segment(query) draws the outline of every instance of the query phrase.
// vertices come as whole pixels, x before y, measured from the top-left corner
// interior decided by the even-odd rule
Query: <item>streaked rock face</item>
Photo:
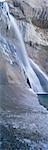
[[[27,0],[25,1],[26,0],[22,1],[17,0],[19,1],[13,1],[13,5],[16,7],[20,7],[19,8],[22,12],[24,16],[24,17],[28,18],[28,17],[32,18],[32,22],[39,27],[44,28],[48,28],[48,2],[47,1],[43,1],[42,3],[42,0],[40,1],[41,0],[37,1],[33,0],[35,1],[28,1]],[[29,6],[30,6],[30,7],[29,8]],[[19,16],[20,16],[20,15],[19,14]],[[29,19],[28,20],[29,22]]]
[[[32,22],[39,27],[44,28],[48,28],[48,7],[43,8],[45,7],[40,7],[42,8],[38,8],[36,11],[34,8],[35,13],[33,13],[33,15]]]

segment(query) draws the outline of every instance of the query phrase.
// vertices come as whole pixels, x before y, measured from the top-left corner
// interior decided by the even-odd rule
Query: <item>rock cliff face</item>
[[[27,1],[23,0],[25,1],[21,0],[22,1],[16,0],[16,1],[14,0],[12,1],[13,7],[12,9],[10,3],[9,5],[10,9],[10,13],[16,18],[16,21],[19,27],[23,37],[24,41],[26,45],[27,51],[29,56],[40,66],[42,70],[48,74],[48,50],[47,52],[48,48],[48,28],[47,30],[48,26],[48,3],[47,1],[43,1],[43,2],[39,0],[38,2],[34,1],[30,1],[30,2],[26,0]]]
[[[48,7],[44,8],[43,6],[42,8],[38,8],[37,11],[35,8],[34,12],[36,13],[33,13],[33,16],[32,21],[34,24],[35,25],[41,28],[48,28]]]
[[[22,11],[22,13],[23,13],[24,17],[27,17],[27,18],[30,17],[30,19],[32,19],[32,21],[35,25],[37,25],[38,27],[41,27],[41,28],[48,28],[48,2],[43,1],[43,2],[38,1],[38,2],[32,1],[33,2],[25,1],[25,0],[24,1],[19,1],[19,0],[18,1],[13,1],[13,5],[14,5],[14,7],[19,7],[20,10]],[[43,4],[42,3],[43,3]],[[42,5],[41,4],[42,4]]]

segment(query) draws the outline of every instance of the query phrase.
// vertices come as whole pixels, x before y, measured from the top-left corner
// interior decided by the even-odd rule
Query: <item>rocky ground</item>
[[[44,107],[39,104],[38,97],[32,93],[33,92],[29,90],[23,81],[21,77],[21,75],[17,69],[17,65],[15,68],[7,62],[4,55],[0,53],[0,128],[1,132],[0,133],[1,139],[0,146],[1,150],[18,149],[30,149],[32,150],[37,149],[47,150],[48,148],[48,112]],[[16,69],[16,72],[15,70]]]

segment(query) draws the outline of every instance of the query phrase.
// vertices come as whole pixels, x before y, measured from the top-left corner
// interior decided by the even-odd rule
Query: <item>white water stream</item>
[[[11,23],[11,26],[14,30],[13,29],[14,33],[15,35],[16,33],[16,37],[17,36],[20,47],[20,50],[19,47],[16,51],[18,57],[22,65],[24,70],[29,82],[30,82],[30,85],[32,89],[36,92],[42,92],[43,90],[39,80],[37,76],[31,67],[29,62],[26,50],[22,37],[22,36],[16,23],[16,21],[13,17],[12,15],[9,15]]]
[[[1,16],[4,21],[8,26],[9,28],[7,29],[10,29],[11,28],[13,32],[13,36],[14,34],[16,39],[17,36],[18,44],[18,48],[16,50],[16,54],[20,63],[20,65],[23,71],[24,71],[24,75],[26,79],[26,81],[28,84],[33,90],[33,91],[37,93],[37,92],[42,93],[44,91],[41,83],[40,82],[38,75],[38,72],[36,75],[36,72],[33,67],[32,67],[28,58],[28,57],[25,46],[23,40],[23,39],[18,26],[15,19],[14,18],[9,12],[8,4],[5,2],[4,4],[3,2],[2,12]],[[35,67],[36,69],[36,64]]]

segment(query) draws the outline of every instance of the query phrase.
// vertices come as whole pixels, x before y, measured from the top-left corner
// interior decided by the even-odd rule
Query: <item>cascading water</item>
[[[45,93],[44,94],[46,93],[47,95],[48,91],[48,77],[39,67],[36,63],[34,63],[29,57],[30,64],[31,66],[35,72],[40,81],[41,84],[43,88]]]
[[[32,69],[30,64],[28,58],[25,46],[23,41],[22,36],[17,25],[16,21],[13,16],[8,12],[10,11],[6,9],[8,8],[7,5],[8,7],[7,2],[5,6],[4,4],[4,8],[3,11],[5,8],[5,16],[3,12],[3,16],[4,18],[2,19],[6,20],[4,19],[5,17],[9,27],[9,21],[10,23],[10,28],[14,29],[13,30],[13,35],[14,33],[16,37],[17,35],[18,43],[18,49],[16,51],[17,56],[20,61],[20,64],[23,70],[24,70],[24,74],[26,78],[27,82],[31,89],[32,87],[33,91],[37,92],[41,92],[39,93],[43,92],[43,89],[37,76],[33,69]],[[7,16],[6,14],[7,12]]]
[[[11,23],[12,28],[13,26],[14,32],[16,35],[18,39],[20,45],[20,49],[18,48],[17,52],[16,50],[17,55],[20,60],[20,61],[24,68],[25,73],[27,77],[27,81],[31,88],[36,92],[42,92],[43,90],[41,86],[40,82],[35,73],[31,67],[29,63],[28,57],[26,51],[24,43],[22,39],[22,37],[18,27],[14,18],[12,17],[14,16],[9,15]]]

